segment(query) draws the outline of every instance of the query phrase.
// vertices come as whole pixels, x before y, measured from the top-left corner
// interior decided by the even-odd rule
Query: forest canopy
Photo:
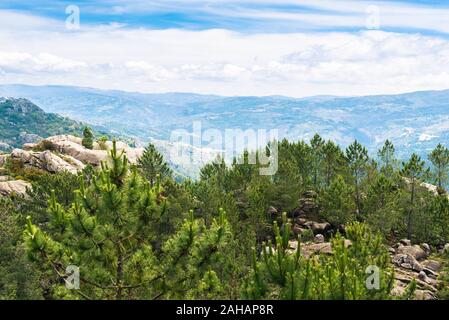
[[[96,170],[89,166],[77,174],[66,173],[39,173],[28,178],[33,185],[26,197],[0,197],[0,271],[7,276],[0,279],[0,298],[5,299],[347,299],[413,299],[425,281],[419,278],[426,276],[436,289],[432,297],[443,299],[448,297],[446,274],[443,270],[437,280],[425,267],[398,292],[396,283],[394,259],[401,258],[400,266],[409,264],[414,271],[422,250],[433,259],[420,262],[436,261],[446,267],[449,236],[449,202],[446,189],[449,166],[449,151],[439,144],[429,156],[429,163],[413,153],[405,162],[396,159],[394,145],[388,140],[375,157],[370,157],[366,148],[356,140],[345,149],[316,135],[310,142],[281,140],[278,144],[279,170],[272,176],[259,175],[258,164],[238,163],[227,164],[219,158],[203,167],[198,180],[178,180],[156,148],[150,144],[139,162],[133,166],[114,144],[107,160]],[[380,278],[375,289],[367,287],[367,270],[375,270]],[[79,276],[77,288],[70,288],[67,270],[74,267]],[[90,146],[91,134],[85,130],[85,142]]]

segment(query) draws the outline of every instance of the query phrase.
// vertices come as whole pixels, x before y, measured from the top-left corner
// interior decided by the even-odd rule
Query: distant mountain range
[[[292,140],[309,139],[317,132],[326,138],[335,140],[344,147],[355,139],[366,145],[372,153],[383,144],[385,139],[390,139],[395,143],[400,157],[408,156],[413,151],[425,155],[439,142],[444,143],[449,142],[449,90],[417,92],[397,95],[387,95],[356,97],[344,97],[322,96],[306,98],[293,98],[277,96],[259,97],[228,97],[182,93],[152,94],[134,93],[65,86],[48,86],[0,85],[0,96],[26,97],[47,112],[52,112],[77,120],[103,126],[114,132],[134,137],[144,142],[154,139],[161,140],[169,140],[171,131],[177,129],[185,129],[191,132],[193,121],[201,121],[203,129],[213,128],[224,131],[226,129],[279,129],[281,136]]]

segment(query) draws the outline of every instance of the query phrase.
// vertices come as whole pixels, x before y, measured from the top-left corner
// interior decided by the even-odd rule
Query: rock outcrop
[[[397,254],[404,254],[412,256],[417,260],[422,260],[426,258],[427,257],[427,253],[418,245],[406,245],[408,246],[399,245],[397,248]]]
[[[25,167],[31,167],[43,170],[52,173],[58,173],[66,171],[72,173],[76,173],[84,168],[84,164],[78,160],[70,156],[64,155],[58,155],[48,150],[41,152],[26,151],[21,149],[14,149],[11,154],[11,160],[19,162]]]
[[[298,208],[293,211],[292,214],[295,217],[301,216],[302,217],[316,218],[317,210],[318,210],[318,206],[316,202],[317,195],[316,192],[312,191],[307,191],[305,192],[304,192],[299,202]]]
[[[430,259],[426,260],[430,252],[430,246],[426,244],[418,245],[412,245],[410,241],[406,239],[404,239],[389,250],[391,255],[392,262],[394,266],[395,274],[395,284],[392,293],[396,295],[400,295],[405,292],[407,285],[414,280],[417,285],[417,289],[415,292],[415,298],[419,300],[431,300],[436,299],[436,294],[438,290],[439,284],[438,278],[442,265],[440,262]]]
[[[323,242],[319,243],[301,243],[301,255],[306,258],[308,258],[314,255],[321,254],[331,254],[333,253],[332,248],[332,244],[329,242]],[[290,241],[289,244],[291,253],[295,252],[298,247],[298,241]],[[348,247],[352,245],[351,241],[347,239],[345,239],[345,246]]]
[[[5,167],[7,161],[18,164],[23,168],[32,168],[51,173],[69,172],[75,174],[82,170],[88,164],[92,165],[96,167],[100,166],[102,161],[107,161],[109,154],[109,150],[112,149],[113,142],[107,141],[101,144],[94,143],[94,150],[86,149],[82,144],[82,139],[71,135],[59,135],[44,139],[36,143],[34,142],[25,143],[22,149],[15,149],[9,154],[0,154],[0,175],[2,175],[0,181],[0,195],[7,196],[14,194],[22,195],[26,195],[26,189],[31,187],[30,183],[20,180],[12,180],[12,178],[4,176],[8,174],[8,170]],[[123,142],[116,142],[118,152],[124,152],[131,163],[136,163],[143,153],[144,148],[132,148]]]
[[[299,217],[299,218],[295,219],[295,223],[293,226],[293,232],[296,234],[300,234],[304,233],[304,231],[308,229],[312,231],[314,235],[328,235],[333,233],[332,226],[327,222],[318,222]]]
[[[109,156],[109,151],[112,147],[113,143],[111,141],[107,141],[101,145],[94,143],[94,150],[86,149],[82,144],[82,139],[71,135],[60,135],[54,136],[44,139],[37,143],[28,143],[24,144],[22,149],[14,149],[10,155],[0,155],[0,167],[4,166],[8,157],[13,161],[19,163],[24,167],[34,168],[46,171],[52,173],[57,173],[66,171],[72,173],[76,173],[83,169],[88,164],[98,168],[104,160],[106,162]],[[136,163],[139,158],[143,153],[144,149],[140,148],[131,148],[126,143],[118,141],[116,145],[119,152],[124,152],[131,163]]]
[[[95,142],[93,150],[88,149],[82,146],[82,139],[71,135],[60,135],[56,136],[50,137],[39,142],[39,146],[49,149],[74,158],[81,162],[95,166],[100,166],[101,162],[108,159],[108,151],[112,149],[112,141],[106,141],[102,146]],[[116,145],[118,152],[124,151],[130,163],[136,163],[138,159],[143,153],[144,148],[132,148],[123,142],[117,141]]]
[[[8,155],[0,154],[0,168],[4,166],[6,162],[7,156]]]
[[[3,196],[9,196],[13,195],[24,196],[26,195],[27,188],[31,188],[31,184],[21,180],[7,181],[1,181],[0,179],[0,195]]]

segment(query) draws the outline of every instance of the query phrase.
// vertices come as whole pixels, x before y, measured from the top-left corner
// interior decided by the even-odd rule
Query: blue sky
[[[365,19],[366,15],[365,8],[371,5],[375,5],[392,17],[401,15],[393,11],[404,10],[404,18],[409,10],[415,14],[420,10],[449,9],[449,1],[440,0],[436,1],[413,0],[409,1],[379,1],[357,0],[347,1],[343,0],[331,1],[269,0],[240,1],[230,0],[200,1],[190,0],[125,1],[121,0],[103,1],[82,0],[78,1],[17,1],[1,1],[0,9],[16,11],[57,20],[65,18],[65,8],[70,5],[76,5],[80,7],[83,23],[91,25],[119,24],[126,28],[149,28],[156,29],[179,28],[191,30],[201,30],[218,28],[246,32],[276,32],[343,31],[354,32],[364,28],[364,26],[353,22],[355,18]],[[384,23],[383,31],[406,32],[419,32],[423,34],[437,34],[441,36],[449,35],[449,30],[443,29],[432,21],[414,26],[411,20],[404,23]],[[421,15],[423,20],[432,20],[431,14],[425,12]],[[293,19],[283,17],[283,15],[292,15]],[[347,23],[340,21],[347,17]],[[298,14],[298,20],[293,17]]]
[[[449,88],[449,1],[285,0],[174,0],[28,1],[14,1],[2,0],[0,7],[0,83],[57,84],[83,85],[101,88],[151,92],[182,91],[231,95],[254,95],[277,94],[300,96],[319,94],[336,94],[355,95]],[[80,11],[80,28],[68,29],[66,22],[68,16],[66,8],[75,5]]]

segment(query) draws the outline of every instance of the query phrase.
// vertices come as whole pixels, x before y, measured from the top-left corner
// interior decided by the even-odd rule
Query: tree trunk
[[[407,227],[407,231],[408,239],[411,240],[412,234],[412,216],[414,208],[415,187],[415,181],[413,180],[412,179],[411,190],[410,209],[408,215]]]
[[[118,253],[117,262],[116,281],[116,291],[115,296],[116,300],[121,300],[122,298],[122,293],[123,287],[122,289],[123,269],[123,256],[122,252],[120,248],[120,244],[117,244],[117,255]]]

